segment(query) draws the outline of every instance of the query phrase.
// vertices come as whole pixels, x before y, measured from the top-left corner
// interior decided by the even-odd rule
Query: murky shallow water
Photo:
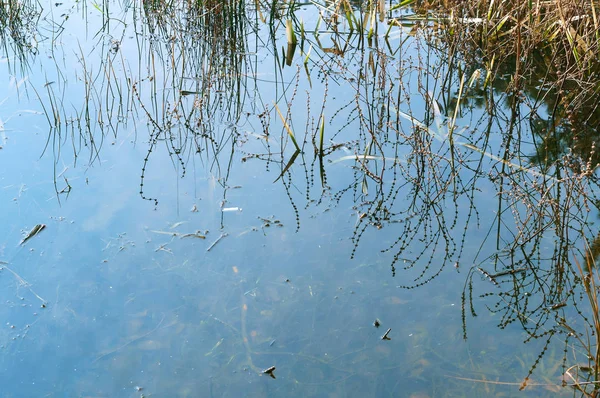
[[[522,344],[527,337],[518,323],[504,324],[490,297],[476,302],[477,317],[467,316],[468,340],[464,340],[461,294],[471,279],[477,295],[496,288],[483,277],[468,277],[472,264],[494,266],[483,259],[500,251],[496,239],[481,239],[496,227],[496,187],[486,178],[471,190],[466,181],[499,168],[489,157],[472,161],[488,165],[475,171],[464,168],[453,194],[435,191],[445,184],[422,185],[426,195],[414,195],[413,183],[390,171],[379,182],[389,188],[380,194],[377,183],[383,157],[408,169],[418,160],[405,160],[415,149],[398,144],[402,129],[412,124],[405,117],[380,137],[380,153],[368,136],[377,128],[376,112],[400,114],[389,100],[393,85],[407,85],[414,117],[423,121],[429,112],[421,88],[402,72],[397,82],[383,82],[381,73],[361,92],[345,74],[364,63],[372,69],[417,63],[416,41],[400,51],[407,64],[353,57],[314,64],[310,80],[302,69],[304,55],[297,55],[298,67],[273,68],[274,54],[264,42],[247,51],[256,54],[244,69],[259,79],[242,79],[243,87],[219,86],[211,95],[181,94],[181,90],[193,91],[198,77],[184,75],[197,63],[206,69],[201,56],[173,73],[167,52],[152,52],[160,34],[132,17],[141,11],[111,3],[110,14],[130,24],[126,30],[114,19],[114,30],[103,31],[98,9],[61,6],[70,16],[54,54],[49,44],[40,44],[40,55],[32,58],[26,84],[17,89],[13,85],[22,78],[7,61],[2,73],[9,88],[0,116],[3,122],[0,156],[1,249],[0,334],[2,396],[392,396],[485,396],[514,394],[544,346],[544,340]],[[559,390],[564,345],[551,343],[531,382],[522,395],[542,396]],[[318,131],[320,113],[326,114],[326,190],[322,191],[320,171],[309,132]],[[61,119],[80,116],[48,138],[46,112],[55,99],[60,99]],[[305,151],[281,177],[293,151],[287,128],[293,129]],[[433,197],[448,216],[424,218],[417,210]],[[429,163],[418,169],[432,179],[452,179],[449,164],[433,174]],[[462,126],[476,122],[486,112],[474,108],[456,120]],[[45,230],[20,247],[23,233],[38,224],[46,224]],[[373,157],[374,168],[358,167],[354,153]],[[361,102],[374,104],[369,114],[348,110]],[[184,136],[190,120],[199,125],[197,137]],[[517,228],[507,226],[498,240],[508,242]],[[431,139],[430,148],[445,148],[448,142]],[[90,123],[86,122],[86,98],[92,101]],[[272,104],[275,100],[286,120],[286,128]],[[116,73],[109,79],[99,78],[107,69]],[[501,136],[491,135],[488,142],[501,144]],[[273,378],[262,372],[274,366]],[[139,195],[142,171],[144,198]],[[445,120],[435,131],[442,136]],[[375,208],[373,196],[384,205]],[[201,55],[209,46],[195,48]],[[272,134],[265,140],[265,125]]]

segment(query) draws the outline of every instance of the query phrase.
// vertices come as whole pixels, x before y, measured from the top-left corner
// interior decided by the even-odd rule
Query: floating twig
[[[387,335],[391,332],[391,328],[388,328],[384,335],[380,338],[383,340],[391,340],[391,338]]]
[[[563,302],[555,304],[550,307],[551,310],[557,310],[568,305],[567,304],[566,302]]]
[[[229,233],[222,233],[207,249],[206,251],[208,252],[209,251],[223,238],[229,235],[227,234]]]
[[[202,232],[198,231],[195,233],[187,233],[180,236],[181,238],[192,237],[198,238],[200,239],[204,239],[207,237],[204,235],[200,233]]]
[[[186,233],[174,232],[166,231],[152,230],[149,232],[166,235],[173,237],[185,238],[188,237],[195,237],[200,239],[204,239],[206,238],[205,234],[209,231],[203,232],[199,230],[195,232],[191,233]]]
[[[477,270],[485,276],[488,280],[494,284],[494,285],[499,286],[498,282],[496,281],[494,276],[493,276],[486,271],[479,267],[476,267]]]
[[[519,268],[517,269],[507,270],[496,273],[497,274],[489,275],[494,279],[502,276],[511,275],[521,272],[524,272],[528,269],[524,268]]]

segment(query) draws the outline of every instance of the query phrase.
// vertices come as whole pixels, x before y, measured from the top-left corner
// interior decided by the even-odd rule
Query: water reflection
[[[314,25],[295,28],[303,34],[292,65],[285,65],[283,23],[291,9],[208,2],[192,7],[146,2],[115,13],[107,2],[94,22],[95,38],[62,55],[76,66],[84,98],[78,97],[65,76],[56,86],[33,82],[51,128],[46,150],[54,171],[54,190],[63,205],[82,221],[69,228],[57,221],[48,227],[59,231],[36,237],[34,251],[8,252],[5,276],[4,294],[10,303],[3,316],[20,320],[5,336],[5,370],[14,359],[29,355],[61,358],[56,373],[47,373],[43,360],[30,372],[31,358],[7,374],[16,379],[37,381],[23,392],[52,391],[53,380],[78,394],[172,394],[184,396],[295,395],[438,395],[441,387],[448,396],[471,388],[472,395],[502,393],[503,386],[562,391],[558,386],[596,380],[595,342],[585,336],[598,335],[594,262],[598,249],[594,224],[598,188],[593,134],[569,135],[592,125],[598,111],[566,84],[560,89],[532,84],[508,85],[500,78],[489,80],[483,64],[466,65],[451,42],[417,26],[399,27],[392,35],[352,33],[338,12],[323,10],[324,32]],[[45,289],[46,309],[20,292],[38,284]],[[87,163],[85,178],[58,166],[62,161]],[[513,75],[510,59],[493,70],[496,76]],[[36,273],[21,276],[13,263],[35,265]],[[541,82],[541,73],[532,64],[530,82]],[[524,355],[515,341],[527,342],[531,348]],[[297,11],[314,19],[314,7]],[[91,167],[104,162],[118,172]],[[576,110],[568,106],[572,98],[578,98]],[[58,211],[41,205],[42,213]],[[578,384],[581,393],[594,390]],[[61,99],[72,98],[72,109]],[[12,226],[20,220],[6,216]]]

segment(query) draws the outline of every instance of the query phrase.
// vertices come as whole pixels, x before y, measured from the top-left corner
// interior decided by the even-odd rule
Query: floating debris
[[[176,228],[188,222],[186,221],[179,221],[181,222],[177,222],[172,225],[171,225],[169,229],[171,229],[171,230]]]
[[[228,207],[226,208],[222,208],[222,212],[241,212],[242,210],[242,208],[238,207]]]
[[[525,268],[519,268],[515,269],[511,269],[499,272],[490,276],[495,279],[502,276],[508,275],[512,275],[518,273],[525,272],[528,270]]]
[[[192,212],[197,212],[199,211],[196,204],[194,204],[190,210]]]
[[[197,231],[194,233],[189,233],[183,234],[179,237],[184,238],[189,237],[193,237],[201,239],[205,239],[206,237],[201,231]]]
[[[263,371],[262,373],[270,376],[274,379],[276,379],[276,378],[273,372],[274,372],[276,368],[275,366],[272,366],[264,370]]]
[[[224,339],[225,338],[221,338],[213,347],[210,351],[204,354],[205,357],[213,355],[214,351],[223,343]]]
[[[373,326],[377,327],[376,328],[380,327],[381,324],[379,319],[376,318],[374,322],[373,321]]]
[[[494,276],[493,276],[483,269],[479,267],[476,267],[477,270],[486,278],[495,285],[498,286],[499,286],[498,282],[496,281]]]
[[[34,226],[32,230],[23,238],[19,244],[20,245],[24,245],[27,241],[35,236],[41,232],[46,226],[45,224],[36,224],[38,225]]]
[[[208,252],[209,251],[223,238],[229,235],[227,234],[229,233],[222,233],[207,249],[206,251]]]
[[[280,220],[274,218],[274,216],[272,216],[268,218],[260,217],[259,215],[258,219],[262,221],[263,225],[262,226],[263,228],[272,226],[283,227],[283,225]]]
[[[185,233],[166,231],[152,230],[149,232],[166,235],[173,237],[185,238],[188,237],[194,237],[202,239],[205,239],[208,232],[209,231],[205,231],[197,230],[192,233]]]
[[[391,332],[391,328],[388,328],[384,335],[380,338],[383,340],[391,340],[391,338],[387,335]]]
[[[158,246],[154,251],[156,252],[160,251],[164,251],[170,254],[173,254],[171,250],[165,247],[170,243],[166,243]]]

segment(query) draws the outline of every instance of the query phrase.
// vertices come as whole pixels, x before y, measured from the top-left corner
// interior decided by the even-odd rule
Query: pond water
[[[586,261],[584,240],[595,241],[596,193],[593,146],[546,139],[557,119],[552,110],[556,95],[549,90],[543,100],[526,90],[515,98],[499,72],[494,84],[486,84],[486,68],[475,60],[448,59],[449,44],[429,34],[428,26],[409,19],[391,28],[379,22],[373,37],[349,32],[348,21],[336,21],[329,3],[305,5],[294,11],[293,25],[300,42],[294,52],[287,46],[285,28],[289,8],[271,9],[258,3],[213,4],[187,9],[185,4],[109,1],[56,3],[43,9],[38,3],[23,3],[22,25],[4,23],[0,120],[0,303],[0,381],[2,396],[179,397],[301,396],[332,397],[543,396],[574,393],[561,385],[566,369],[585,360],[589,347],[574,337],[588,333],[593,322],[573,260]],[[388,15],[387,21],[413,15],[409,8]],[[20,244],[33,228],[42,223],[46,228]],[[369,18],[355,10],[355,18]]]

